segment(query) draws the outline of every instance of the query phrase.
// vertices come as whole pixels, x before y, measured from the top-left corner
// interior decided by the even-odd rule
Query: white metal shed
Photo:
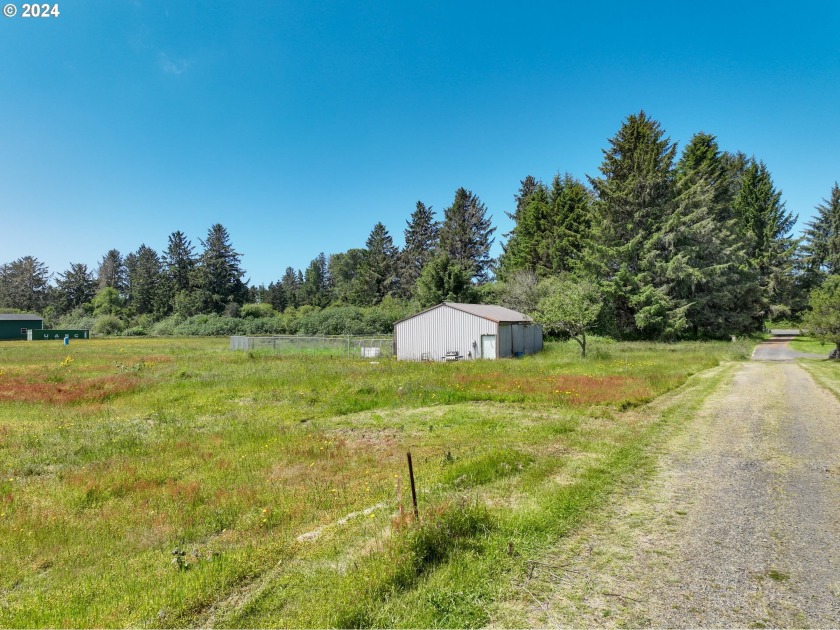
[[[481,305],[446,302],[395,323],[394,338],[396,357],[401,360],[427,360],[434,361],[483,359],[493,359],[533,354],[543,348],[542,329],[528,316],[513,310],[494,305]]]

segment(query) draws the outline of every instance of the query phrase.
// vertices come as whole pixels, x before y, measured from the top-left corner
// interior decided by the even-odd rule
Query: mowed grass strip
[[[590,358],[582,361],[572,344],[549,344],[542,354],[516,361],[427,364],[229,352],[226,339],[113,339],[61,345],[11,342],[0,346],[0,392],[18,392],[0,398],[0,626],[233,625],[480,625],[518,559],[572,526],[609,489],[612,478],[634,464],[650,423],[618,410],[639,405],[681,385],[692,374],[749,353],[740,344],[621,344],[595,340]],[[404,452],[414,453],[423,518],[419,525],[410,521]],[[126,379],[130,386],[99,392],[89,384],[107,378]],[[61,389],[83,395],[46,395],[44,381]],[[398,513],[397,486],[402,487],[403,516]]]

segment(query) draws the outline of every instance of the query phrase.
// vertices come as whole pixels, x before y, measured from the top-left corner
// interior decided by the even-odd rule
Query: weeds
[[[383,360],[376,365],[339,358],[280,356],[228,352],[227,340],[138,338],[77,343],[69,362],[64,347],[11,342],[0,347],[0,557],[1,626],[201,625],[215,604],[222,624],[255,626],[476,625],[488,622],[487,611],[523,553],[576,525],[639,460],[646,424],[626,420],[616,410],[674,389],[693,374],[734,356],[732,344],[624,344],[592,342],[592,357],[583,361],[572,345],[548,344],[545,353],[517,361],[416,364]],[[396,480],[405,476],[405,450],[414,453],[422,521],[397,517]],[[321,528],[322,536],[298,543],[297,536]]]

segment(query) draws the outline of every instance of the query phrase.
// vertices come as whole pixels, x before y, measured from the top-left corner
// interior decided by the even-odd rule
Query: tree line
[[[149,332],[157,321],[176,323],[199,316],[257,319],[285,314],[284,332],[296,331],[295,318],[326,309],[344,309],[343,319],[321,316],[319,320],[346,321],[349,328],[360,312],[346,309],[380,309],[390,317],[365,316],[385,333],[395,318],[443,301],[498,302],[536,316],[553,332],[575,336],[587,328],[617,337],[658,339],[720,337],[760,330],[767,318],[795,317],[807,307],[809,294],[840,270],[840,190],[836,184],[798,239],[790,233],[797,218],[788,211],[766,165],[754,157],[722,150],[713,134],[699,132],[679,151],[656,120],[641,112],[628,116],[605,150],[598,174],[582,181],[567,173],[545,183],[529,175],[522,180],[509,216],[514,224],[497,261],[489,257],[495,231],[486,207],[474,192],[460,187],[440,219],[420,200],[406,222],[403,248],[397,247],[385,224],[374,225],[363,247],[332,254],[319,253],[304,270],[289,267],[269,285],[250,286],[225,226],[214,224],[196,248],[182,231],[170,233],[166,250],[159,253],[145,245],[124,256],[112,248],[94,270],[79,262],[53,277],[35,257],[27,256],[0,266],[0,307],[40,313],[56,323],[94,317],[102,332]],[[586,312],[585,322],[569,314],[576,306]]]

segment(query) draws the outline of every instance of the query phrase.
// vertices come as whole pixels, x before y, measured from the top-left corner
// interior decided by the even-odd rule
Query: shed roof
[[[445,306],[471,314],[484,319],[499,323],[501,322],[510,323],[532,323],[533,321],[530,317],[522,313],[497,305],[471,304],[449,302],[445,302],[403,319],[399,323],[435,309]]]
[[[31,321],[42,321],[43,317],[38,315],[30,314],[0,314],[0,320],[7,321],[24,321],[22,320]]]
[[[524,314],[508,308],[496,305],[474,304],[469,304],[449,302],[444,302],[445,305],[495,322],[532,322],[533,320],[528,316]]]

